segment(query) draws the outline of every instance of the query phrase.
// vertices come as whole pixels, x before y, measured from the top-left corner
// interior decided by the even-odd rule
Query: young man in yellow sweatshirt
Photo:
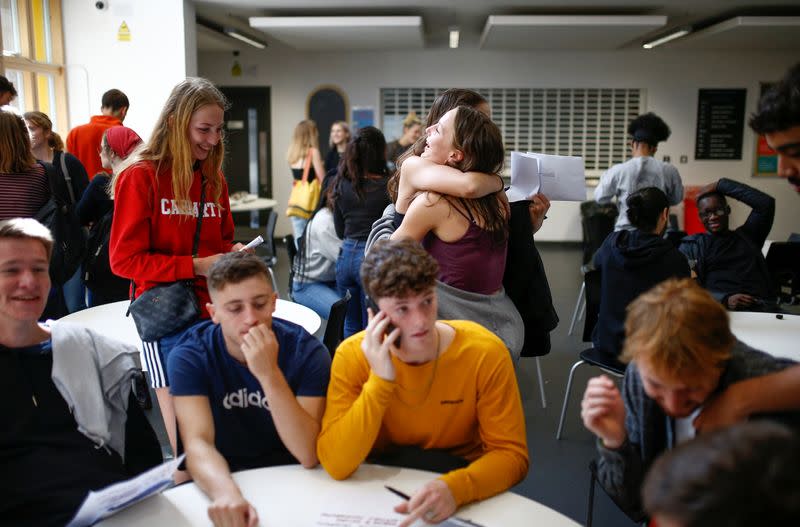
[[[332,366],[325,413],[317,446],[319,460],[329,474],[338,480],[347,478],[366,460],[386,463],[392,457],[395,464],[433,470],[447,466],[446,473],[422,487],[395,510],[409,515],[400,527],[408,526],[418,518],[437,524],[453,514],[459,506],[503,492],[524,478],[528,469],[528,453],[523,410],[511,357],[502,341],[480,325],[466,321],[437,321],[436,279],[439,271],[436,261],[416,242],[383,240],[373,247],[362,264],[361,277],[366,293],[374,301],[367,329],[345,340],[337,349]],[[446,457],[452,462],[437,463]]]

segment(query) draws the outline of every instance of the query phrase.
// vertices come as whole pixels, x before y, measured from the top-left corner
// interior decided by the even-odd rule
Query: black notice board
[[[746,89],[699,89],[695,159],[702,160],[741,160],[745,115]]]

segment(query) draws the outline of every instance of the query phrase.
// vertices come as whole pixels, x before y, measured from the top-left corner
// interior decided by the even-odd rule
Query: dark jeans
[[[336,266],[336,284],[340,298],[345,295],[346,291],[350,291],[351,299],[348,305],[344,328],[344,336],[347,337],[362,330],[366,327],[367,317],[365,302],[365,295],[360,277],[360,268],[363,261],[366,242],[354,239],[346,238],[343,243]]]

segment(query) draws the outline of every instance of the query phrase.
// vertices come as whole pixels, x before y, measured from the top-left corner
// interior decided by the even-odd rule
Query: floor
[[[547,403],[547,408],[542,408],[535,358],[521,358],[518,370],[518,374],[525,413],[531,464],[528,476],[512,490],[517,493],[557,510],[581,524],[585,522],[589,478],[588,463],[596,456],[593,436],[582,427],[579,414],[580,399],[588,377],[598,374],[598,370],[587,366],[579,369],[575,376],[562,440],[556,440],[555,435],[569,371],[576,360],[578,352],[586,346],[581,340],[582,325],[578,324],[574,336],[566,335],[581,281],[580,271],[581,253],[578,244],[543,243],[538,246],[547,271],[552,293],[561,322],[551,335],[552,349],[550,354],[540,359]],[[598,490],[595,494],[594,525],[600,527],[606,526],[625,527],[635,525],[622,514],[603,492]],[[286,251],[279,246],[277,263],[274,269],[279,285],[281,298],[287,298],[288,268]],[[167,443],[162,425],[156,428],[163,444]],[[158,422],[158,415],[150,415],[151,422]],[[324,324],[316,336],[321,337],[324,331]]]

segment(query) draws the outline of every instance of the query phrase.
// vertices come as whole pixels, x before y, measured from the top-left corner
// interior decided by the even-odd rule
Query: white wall
[[[124,123],[147,140],[149,136],[171,88],[187,76],[187,54],[184,19],[184,0],[109,0],[107,9],[99,11],[92,0],[62,0],[70,128],[88,122],[91,115],[99,114],[102,94],[110,88],[120,89],[128,96],[131,106]],[[118,30],[124,20],[131,32],[131,41],[125,42],[117,40]]]
[[[184,19],[185,64],[186,76],[197,76],[198,64],[196,10],[193,0],[183,0]]]
[[[290,184],[289,170],[284,161],[293,128],[305,116],[306,98],[315,87],[322,84],[337,84],[348,94],[350,106],[373,106],[379,113],[379,88],[384,87],[460,87],[611,87],[644,88],[646,92],[644,109],[661,115],[672,129],[672,137],[660,146],[658,155],[670,155],[674,164],[682,155],[688,155],[689,163],[677,165],[687,186],[705,184],[721,177],[737,179],[757,187],[776,197],[778,208],[771,239],[784,239],[793,231],[800,231],[800,200],[783,180],[751,178],[755,137],[747,127],[744,134],[742,161],[693,161],[698,88],[748,88],[747,108],[748,114],[756,107],[760,81],[776,80],[797,58],[796,53],[757,53],[681,52],[668,50],[608,52],[511,52],[468,50],[434,50],[390,52],[329,53],[300,53],[278,45],[263,51],[243,49],[239,58],[245,74],[237,79],[230,75],[231,57],[229,53],[199,53],[199,73],[222,85],[270,86],[272,95],[272,143],[274,196],[282,205],[287,201]],[[539,239],[581,239],[576,206],[558,203],[552,210]],[[733,225],[737,225],[747,216],[744,207],[734,207]],[[281,213],[278,232],[290,233],[289,225]]]

